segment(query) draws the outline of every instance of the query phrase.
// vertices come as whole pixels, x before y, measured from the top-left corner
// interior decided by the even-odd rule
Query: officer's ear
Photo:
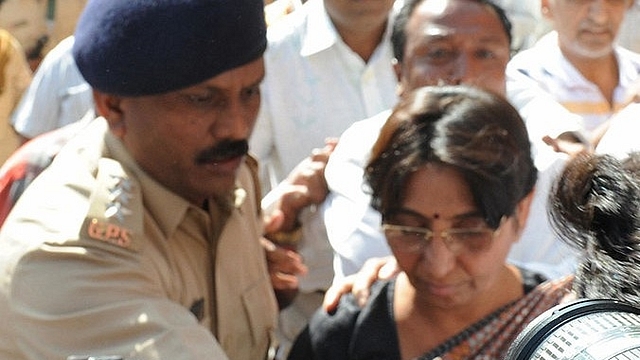
[[[93,90],[93,95],[97,113],[106,119],[112,132],[118,137],[124,136],[125,128],[122,114],[123,114],[121,107],[122,97],[115,95],[104,93],[97,90]]]

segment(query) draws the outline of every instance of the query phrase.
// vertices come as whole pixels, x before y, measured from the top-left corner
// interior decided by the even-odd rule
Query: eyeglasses
[[[438,233],[426,228],[391,224],[386,223],[382,225],[382,229],[391,248],[399,252],[406,253],[415,253],[422,252],[436,235],[440,237],[451,252],[457,255],[465,253],[476,253],[484,251],[488,249],[507,217],[503,216],[497,229],[485,228],[455,228],[442,231]]]

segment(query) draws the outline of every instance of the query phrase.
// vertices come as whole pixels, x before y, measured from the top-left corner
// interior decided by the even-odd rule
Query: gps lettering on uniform
[[[96,219],[92,219],[88,227],[88,234],[91,238],[102,241],[117,245],[118,246],[126,248],[130,247],[131,241],[130,233],[128,229],[106,222],[102,222]]]

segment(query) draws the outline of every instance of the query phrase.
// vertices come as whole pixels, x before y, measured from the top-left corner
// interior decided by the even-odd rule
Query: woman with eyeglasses
[[[382,129],[371,155],[365,176],[371,190],[373,206],[383,215],[382,228],[401,272],[392,280],[375,283],[365,308],[360,308],[352,295],[343,296],[335,314],[318,311],[307,328],[298,338],[288,359],[503,359],[511,342],[525,325],[539,314],[560,302],[570,288],[571,278],[542,283],[542,276],[526,272],[504,262],[512,245],[516,242],[526,222],[537,174],[531,155],[527,131],[516,110],[502,97],[467,87],[421,87],[401,100]]]

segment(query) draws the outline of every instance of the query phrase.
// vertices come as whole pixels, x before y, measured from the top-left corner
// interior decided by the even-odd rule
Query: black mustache
[[[249,147],[247,140],[239,140],[233,141],[229,140],[225,140],[215,146],[203,151],[197,156],[196,161],[201,164],[222,161],[246,155]]]

